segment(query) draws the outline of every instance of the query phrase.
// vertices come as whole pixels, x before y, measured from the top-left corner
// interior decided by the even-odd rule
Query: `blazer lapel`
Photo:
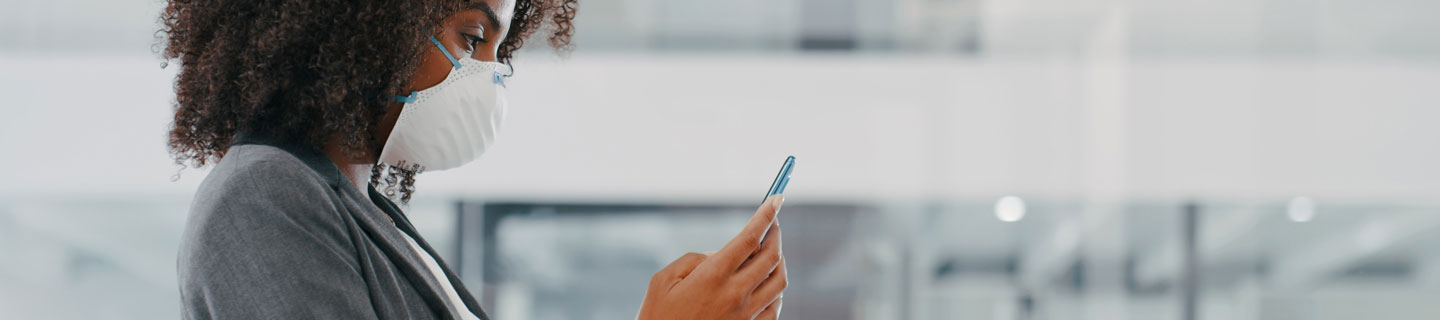
[[[368,191],[378,207],[392,218],[399,229],[412,237],[423,250],[435,260],[462,301],[465,305],[464,307],[481,319],[485,320],[489,319],[481,307],[461,281],[456,273],[449,269],[448,265],[434,250],[418,233],[410,223],[407,216],[390,200],[371,187]],[[459,308],[463,306],[455,306]]]
[[[454,319],[455,310],[451,308],[439,283],[418,255],[410,246],[398,227],[398,220],[394,223],[387,219],[388,213],[368,205],[363,202],[370,199],[349,199],[361,203],[362,210],[355,217],[362,228],[372,240],[390,259],[421,294],[427,304],[434,310],[445,310],[442,319]],[[346,192],[354,191],[354,187],[348,187]]]

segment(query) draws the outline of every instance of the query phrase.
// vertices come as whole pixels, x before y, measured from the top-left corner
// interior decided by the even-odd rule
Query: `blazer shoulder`
[[[231,315],[243,318],[334,318],[357,319],[376,318],[371,308],[356,243],[341,193],[301,160],[281,149],[262,145],[233,146],[200,185],[192,203],[178,254],[177,269],[182,301],[187,318],[206,318],[210,315]]]
[[[315,171],[298,158],[282,149],[264,145],[239,145],[231,148],[226,155],[213,169],[200,185],[195,195],[195,204],[203,204],[211,202],[238,202],[290,208],[313,206],[320,203],[328,203],[339,197],[338,190],[328,183]]]
[[[340,194],[317,173],[296,157],[281,149],[262,145],[241,145],[233,147],[208,175],[197,190],[191,205],[187,229],[197,228],[206,230],[208,234],[242,232],[246,229],[267,228],[282,224],[299,226],[305,229],[328,229],[332,234],[344,229],[345,223],[341,217],[343,206]]]
[[[345,217],[345,206],[341,195],[303,162],[282,149],[261,145],[239,145],[231,148],[223,160],[218,163],[197,189],[191,204],[182,241],[182,257],[188,253],[245,249],[247,245],[253,249],[287,245],[283,242],[300,239],[322,245],[336,251],[351,251],[349,229]]]

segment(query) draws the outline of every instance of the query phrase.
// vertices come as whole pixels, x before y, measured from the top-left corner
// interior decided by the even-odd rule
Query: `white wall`
[[[1440,132],[1430,121],[1439,118],[1440,65],[1419,62],[1198,60],[1143,60],[1121,65],[1124,106],[1115,114],[1090,114],[1084,102],[1093,97],[1095,67],[1073,60],[987,60],[882,56],[578,56],[568,60],[534,59],[523,61],[511,86],[512,113],[497,147],[475,164],[449,172],[425,174],[418,183],[423,196],[461,194],[500,197],[757,197],[786,153],[800,158],[792,194],[812,198],[1028,195],[1077,196],[1090,185],[1096,141],[1086,117],[1116,119],[1125,124],[1121,152],[1126,189],[1133,197],[1280,197],[1304,193],[1315,197],[1414,200],[1433,199],[1440,181],[1440,152],[1432,141]],[[0,192],[7,195],[110,194],[188,194],[205,173],[186,169],[177,183],[168,181],[178,170],[164,152],[172,70],[162,70],[154,57],[26,56],[0,56],[0,96],[6,97],[0,122],[0,168],[7,168]]]

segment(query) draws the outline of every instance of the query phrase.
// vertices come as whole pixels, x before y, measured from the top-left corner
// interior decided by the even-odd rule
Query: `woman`
[[[392,198],[408,202],[418,173],[453,168],[473,160],[491,144],[506,107],[504,92],[511,57],[532,33],[546,33],[552,48],[568,46],[577,0],[424,0],[420,1],[272,0],[265,1],[171,0],[163,13],[166,58],[179,63],[176,110],[168,144],[177,161],[195,166],[215,165],[196,193],[182,241],[178,273],[185,318],[486,319],[485,313],[456,275],[413,228]],[[745,319],[777,317],[787,282],[775,215],[782,201],[778,196],[768,200],[735,238],[713,255],[686,254],[655,274],[643,299],[639,319]]]

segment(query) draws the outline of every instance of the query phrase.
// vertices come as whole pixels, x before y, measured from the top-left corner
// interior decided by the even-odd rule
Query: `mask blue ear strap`
[[[418,92],[412,91],[413,92],[406,96],[389,96],[392,101],[403,103],[411,103],[415,101],[418,95]]]
[[[431,42],[437,46],[437,47],[452,64],[455,69],[460,69],[461,66],[458,60],[450,53],[448,49],[443,46],[433,34],[430,37]]]

